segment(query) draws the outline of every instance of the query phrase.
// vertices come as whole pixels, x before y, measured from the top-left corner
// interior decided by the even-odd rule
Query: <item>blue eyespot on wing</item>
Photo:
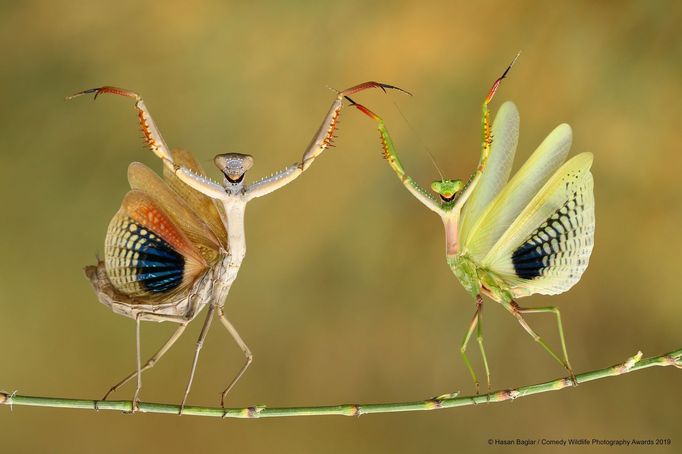
[[[131,296],[139,296],[146,293],[165,293],[176,289],[182,282],[185,264],[184,257],[174,249],[165,241],[127,216],[121,216],[116,218],[110,227],[106,247],[106,268],[111,281],[118,290]]]
[[[206,261],[180,228],[175,225],[167,214],[157,206],[149,195],[134,189],[125,196],[120,209],[110,223],[105,242],[105,268],[110,281],[116,290],[130,297],[137,298],[161,296],[174,292],[180,292],[196,280],[208,267]]]

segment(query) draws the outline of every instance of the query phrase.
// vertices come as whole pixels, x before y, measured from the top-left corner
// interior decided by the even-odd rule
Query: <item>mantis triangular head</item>
[[[458,179],[443,179],[432,182],[431,187],[432,190],[437,193],[444,202],[449,202],[453,201],[458,192],[463,188],[463,182]]]
[[[252,156],[238,153],[227,153],[225,154],[220,154],[215,156],[214,161],[215,165],[219,168],[229,182],[233,184],[242,183],[245,173],[253,166],[254,160]]]

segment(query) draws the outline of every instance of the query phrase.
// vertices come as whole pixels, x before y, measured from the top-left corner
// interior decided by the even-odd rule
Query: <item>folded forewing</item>
[[[517,107],[509,100],[500,107],[494,120],[492,128],[492,136],[493,140],[487,164],[476,187],[463,208],[460,225],[460,242],[465,245],[473,231],[472,228],[483,212],[508,181],[518,141],[520,119]]]
[[[141,191],[148,195],[155,203],[160,208],[169,216],[175,225],[179,226],[199,251],[209,264],[215,263],[218,258],[218,252],[221,247],[220,241],[208,226],[187,203],[156,174],[149,168],[140,162],[134,162],[129,165],[128,172],[128,180],[132,189]]]

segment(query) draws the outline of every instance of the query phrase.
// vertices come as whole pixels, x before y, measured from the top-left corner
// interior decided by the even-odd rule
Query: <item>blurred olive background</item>
[[[575,372],[605,367],[641,351],[650,356],[681,348],[680,241],[682,218],[680,184],[681,10],[675,2],[363,2],[151,2],[122,0],[115,2],[4,1],[0,6],[1,92],[0,177],[1,222],[0,303],[2,308],[0,388],[31,395],[97,398],[134,367],[134,323],[99,304],[81,270],[102,251],[106,227],[127,189],[126,167],[137,159],[160,171],[160,163],[143,147],[132,100],[108,96],[64,102],[65,94],[110,83],[141,92],[169,145],[191,149],[215,178],[212,155],[232,151],[252,154],[257,164],[247,177],[253,181],[299,159],[335,94],[326,87],[342,88],[371,79],[404,87],[415,96],[367,91],[355,97],[385,117],[409,173],[425,186],[438,175],[424,149],[428,148],[449,177],[467,178],[478,160],[481,102],[490,85],[519,50],[524,52],[493,103],[494,111],[506,98],[516,101],[523,119],[516,169],[556,124],[568,121],[574,128],[573,152],[593,151],[597,218],[596,246],[587,273],[569,293],[554,297],[529,297],[523,304],[560,306]],[[382,159],[374,123],[351,109],[345,111],[336,148],[322,155],[307,174],[283,190],[250,204],[247,217],[248,254],[226,304],[227,313],[255,354],[254,364],[228,399],[231,406],[280,406],[415,400],[454,391],[473,393],[473,386],[457,350],[475,306],[445,264],[440,219],[420,206],[403,188]],[[393,452],[487,450],[489,438],[673,438],[673,445],[656,452],[680,450],[681,371],[658,368],[507,403],[424,413],[247,421],[18,407],[0,407],[3,447],[10,452],[230,451],[235,452]],[[487,301],[483,319],[494,388],[514,387],[560,377],[563,371],[501,307]],[[203,350],[189,404],[217,405],[219,393],[242,364],[243,354],[219,325],[214,325]],[[195,322],[169,354],[144,378],[143,400],[176,403],[182,396],[200,323]],[[174,329],[170,324],[144,324],[143,352],[151,354]],[[539,314],[528,319],[558,349],[554,319]],[[499,451],[538,452],[547,448],[492,447]],[[478,350],[470,344],[476,369],[483,373]],[[111,397],[131,399],[131,384]]]

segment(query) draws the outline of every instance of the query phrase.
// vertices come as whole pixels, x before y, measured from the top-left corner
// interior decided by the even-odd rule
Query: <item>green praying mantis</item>
[[[531,308],[518,306],[516,299],[536,293],[550,295],[565,292],[578,282],[587,266],[593,246],[595,220],[591,153],[581,153],[565,162],[572,140],[572,129],[565,123],[553,130],[512,178],[508,180],[518,140],[519,115],[514,103],[508,102],[502,104],[491,128],[488,107],[501,83],[517,59],[518,55],[494,83],[482,103],[482,136],[481,153],[478,165],[466,184],[457,179],[443,179],[432,182],[431,187],[438,197],[433,196],[407,175],[398,157],[395,146],[382,119],[363,105],[351,101],[352,105],[377,122],[384,156],[391,168],[413,196],[442,219],[445,230],[446,262],[465,289],[476,301],[475,313],[460,346],[460,353],[479,393],[479,381],[465,350],[475,331],[485,370],[487,385],[490,391],[490,371],[484,347],[481,318],[484,295],[499,303],[516,318],[525,331],[565,368],[575,385],[575,377],[568,356],[559,308],[552,306]],[[552,313],[556,319],[562,350],[561,357],[529,326],[523,314]]]
[[[134,378],[138,379],[132,406],[136,410],[142,386],[142,373],[153,366],[167,352],[205,305],[209,308],[195,348],[189,379],[180,406],[181,414],[190,391],[200,352],[214,314],[245,353],[245,363],[221,394],[221,407],[225,407],[225,398],[252,362],[253,355],[223,311],[224,302],[245,256],[244,212],[247,202],[275,191],[298,178],[326,148],[331,145],[344,100],[377,122],[385,159],[406,187],[422,204],[439,215],[445,227],[447,263],[464,287],[476,299],[476,310],[461,345],[460,352],[479,392],[479,382],[465,350],[475,331],[490,389],[490,373],[483,343],[481,318],[484,294],[506,308],[533,338],[575,378],[568,358],[560,314],[556,307],[523,308],[515,300],[534,293],[555,294],[566,291],[577,282],[586,268],[593,243],[594,217],[590,153],[581,153],[563,164],[571,142],[571,128],[561,124],[547,138],[511,180],[507,182],[518,139],[519,114],[511,102],[502,105],[491,128],[488,107],[499,86],[512,67],[513,61],[491,88],[483,103],[481,156],[477,168],[465,185],[459,180],[441,178],[430,186],[438,197],[433,197],[406,174],[382,119],[349,96],[368,88],[405,90],[386,84],[370,81],[339,92],[301,161],[247,186],[243,178],[253,164],[253,157],[238,153],[218,154],[213,161],[223,175],[222,185],[209,179],[190,152],[168,148],[141,96],[134,92],[114,87],[103,87],[83,91],[69,97],[108,93],[133,98],[147,146],[164,164],[164,179],[139,162],[131,164],[127,173],[131,188],[109,226],[106,237],[104,259],[85,269],[100,301],[115,312],[136,320],[136,369],[108,391],[102,400]],[[141,359],[140,321],[171,321],[179,325],[172,335],[143,366]],[[522,315],[549,312],[556,316],[563,354],[560,358],[530,327]]]

